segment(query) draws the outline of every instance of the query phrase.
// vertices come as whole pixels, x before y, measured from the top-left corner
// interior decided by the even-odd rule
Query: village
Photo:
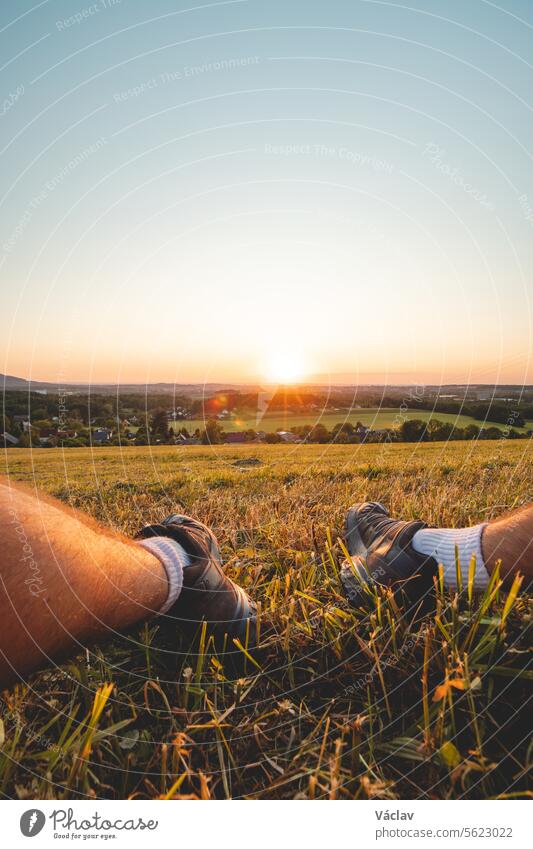
[[[359,443],[399,439],[393,428],[370,428],[358,423],[340,422],[330,430],[323,424],[295,426],[289,429],[264,430],[251,428],[225,431],[223,425],[237,418],[225,409],[205,420],[203,428],[197,426],[198,419],[191,420],[191,416],[185,408],[178,407],[169,411],[161,410],[141,418],[134,414],[128,418],[117,417],[104,423],[97,417],[92,418],[86,423],[80,419],[59,415],[47,420],[31,421],[29,415],[15,414],[5,423],[9,426],[0,435],[0,447],[16,447],[51,448],[60,447],[173,445],[180,446],[208,444],[259,444],[318,442]]]
[[[171,445],[180,446],[214,444],[288,443],[351,444],[390,442],[406,442],[514,438],[529,437],[533,420],[533,406],[529,398],[518,400],[510,388],[505,397],[490,397],[488,390],[468,398],[433,388],[411,389],[367,387],[359,390],[356,398],[348,391],[332,394],[321,389],[285,388],[271,394],[227,389],[202,396],[183,393],[173,395],[155,389],[145,392],[90,393],[64,388],[53,393],[44,390],[27,393],[14,389],[6,392],[0,434],[0,448],[31,448]]]

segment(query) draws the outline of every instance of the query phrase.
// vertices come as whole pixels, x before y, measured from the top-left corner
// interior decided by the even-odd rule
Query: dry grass
[[[355,500],[381,500],[397,515],[449,526],[476,523],[531,499],[530,443],[498,442],[378,446],[269,446],[194,448],[78,449],[6,452],[9,473],[84,510],[106,524],[131,534],[142,524],[176,511],[191,513],[211,525],[219,537],[230,574],[260,600],[263,624],[257,649],[234,645],[218,655],[203,634],[189,646],[178,633],[162,634],[154,621],[119,641],[88,649],[84,654],[3,694],[2,714],[5,736],[0,755],[0,790],[6,797],[199,798],[484,798],[527,794],[531,752],[527,738],[532,673],[528,669],[528,630],[531,614],[526,596],[506,597],[495,581],[481,600],[466,589],[459,599],[441,591],[424,615],[407,614],[387,592],[369,594],[367,606],[354,612],[346,604],[337,578],[344,510]],[[255,465],[233,465],[251,456],[261,461]]]

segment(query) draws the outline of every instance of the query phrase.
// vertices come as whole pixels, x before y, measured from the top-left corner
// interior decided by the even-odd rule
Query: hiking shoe
[[[210,529],[200,522],[188,516],[175,514],[157,524],[146,526],[139,532],[138,538],[145,538],[162,536],[171,538],[180,544],[188,555],[190,563],[183,571],[183,584],[179,598],[165,615],[178,619],[184,629],[196,631],[200,622],[204,620],[208,622],[211,630],[219,636],[242,637],[246,635],[247,621],[250,620],[249,633],[252,634],[256,607],[245,591],[231,580],[223,571],[221,557],[216,538]]]
[[[437,564],[434,559],[416,551],[412,544],[414,533],[428,525],[419,521],[403,521],[392,519],[384,506],[376,502],[367,502],[355,505],[348,511],[345,522],[345,544],[351,559],[342,565],[340,576],[348,601],[354,606],[362,605],[367,597],[364,585],[374,585],[391,586],[395,589],[402,589],[413,603],[422,599],[433,586],[433,578],[437,573]]]

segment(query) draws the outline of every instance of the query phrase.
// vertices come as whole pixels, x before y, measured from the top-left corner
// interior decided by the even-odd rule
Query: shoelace
[[[381,518],[371,517],[365,518],[365,532],[371,533],[376,537],[381,536],[392,526],[398,525],[398,520],[392,519],[391,517],[383,515]],[[399,524],[398,533],[402,530],[405,525],[403,522]]]

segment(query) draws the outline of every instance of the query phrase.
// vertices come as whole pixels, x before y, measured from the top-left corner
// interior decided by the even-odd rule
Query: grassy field
[[[328,411],[320,414],[320,410],[313,414],[277,413],[267,413],[258,421],[255,415],[249,414],[221,421],[224,431],[240,431],[250,428],[272,432],[304,425],[322,424],[330,430],[338,423],[349,422],[354,425],[359,421],[365,426],[374,429],[397,428],[405,418],[418,419],[426,422],[432,419],[450,423],[462,428],[472,424],[479,426],[494,426],[502,430],[507,426],[490,422],[482,422],[469,416],[443,413],[424,410],[409,410],[402,414],[397,408],[366,408],[357,410],[340,412]],[[205,419],[192,419],[182,422],[190,432],[197,428],[204,429]],[[519,433],[533,427],[533,422],[527,422],[526,428],[516,428]]]
[[[531,611],[526,595],[508,598],[495,582],[483,598],[439,592],[425,612],[404,612],[400,600],[385,592],[369,593],[367,605],[353,611],[344,600],[337,573],[343,555],[338,541],[346,508],[355,500],[382,500],[397,516],[448,526],[475,523],[532,499],[530,441],[410,445],[282,446],[97,449],[6,451],[8,472],[14,480],[26,481],[127,534],[176,510],[193,514],[212,526],[219,536],[229,573],[262,603],[257,648],[232,645],[219,654],[200,636],[192,646],[177,633],[162,633],[155,621],[142,625],[127,637],[83,650],[77,657],[2,694],[3,739],[0,752],[0,790],[3,796],[25,798],[327,798],[490,798],[530,796],[528,777],[533,752],[528,742],[532,672],[528,669]]]

